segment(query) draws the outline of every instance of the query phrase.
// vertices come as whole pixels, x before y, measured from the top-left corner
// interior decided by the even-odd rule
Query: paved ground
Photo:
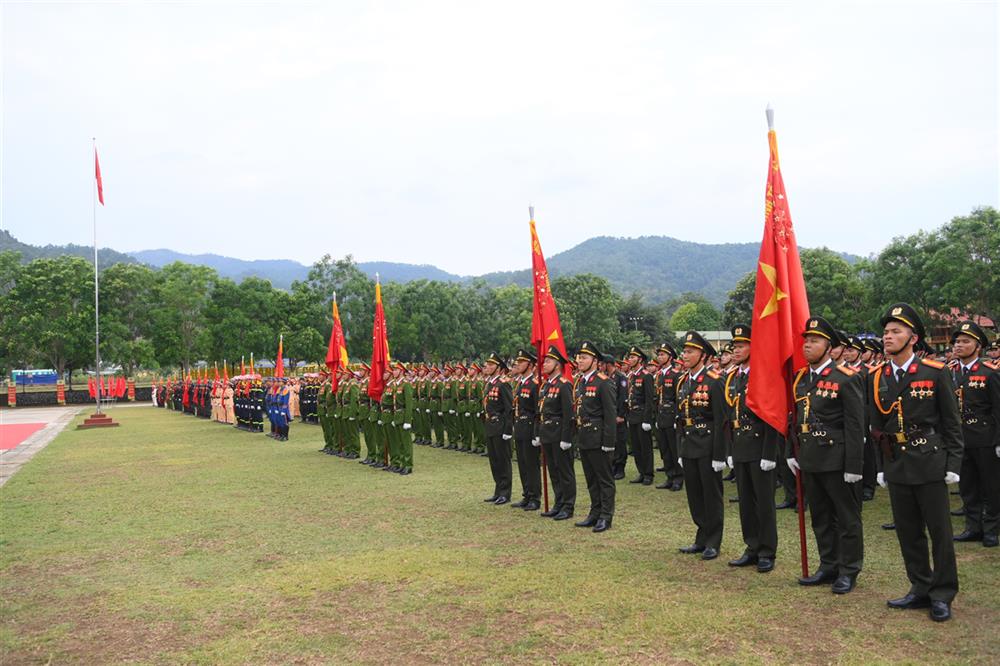
[[[0,486],[4,485],[8,479],[71,422],[75,415],[82,410],[83,406],[65,407],[9,408],[0,409],[0,426],[19,426],[6,429],[11,440],[15,437],[19,438],[32,426],[38,427],[12,448],[0,450]]]

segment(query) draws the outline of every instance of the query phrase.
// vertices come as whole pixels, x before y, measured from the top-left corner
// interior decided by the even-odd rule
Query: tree
[[[183,371],[188,370],[193,362],[204,356],[209,349],[210,339],[206,317],[212,290],[218,278],[217,273],[211,268],[175,262],[164,267],[159,271],[155,294],[157,305],[152,311],[154,326],[153,340],[157,351],[157,361],[162,365],[180,365]]]
[[[617,314],[619,307],[619,298],[606,279],[590,274],[579,274],[556,278],[552,283],[552,293],[558,308],[564,336],[568,344],[576,345],[585,340],[590,340],[600,348],[611,348],[619,338],[620,329]]]
[[[689,302],[679,307],[674,313],[670,321],[671,328],[677,331],[697,330],[701,331],[708,330],[718,330],[721,322],[720,314],[710,303],[704,301],[700,302]]]
[[[729,328],[738,323],[750,324],[753,314],[753,307],[755,295],[756,279],[756,271],[750,271],[740,280],[729,294],[723,311],[722,326]]]
[[[860,331],[866,328],[867,320],[866,311],[870,296],[856,269],[838,254],[826,248],[803,249],[800,254],[804,279],[809,303],[810,313],[828,319],[836,328],[851,331]]]
[[[100,276],[101,333],[102,359],[120,365],[129,376],[140,367],[150,368],[156,367],[155,350],[151,339],[152,327],[151,319],[156,273],[148,266],[130,263],[111,264]]]
[[[934,307],[940,311],[947,311],[952,306],[971,316],[986,315],[995,322],[1000,321],[1000,212],[988,207],[976,209],[968,216],[955,218],[938,232],[941,241],[927,263],[928,270],[940,277],[934,281],[937,287],[932,294]]]
[[[640,346],[647,346],[651,341],[658,343],[673,337],[672,332],[667,324],[664,307],[647,304],[639,293],[633,293],[629,298],[621,300],[617,314],[621,334],[616,342],[616,346],[625,349],[633,345]],[[642,335],[624,335],[630,333],[639,333]]]

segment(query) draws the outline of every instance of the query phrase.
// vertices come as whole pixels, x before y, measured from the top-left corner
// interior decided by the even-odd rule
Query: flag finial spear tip
[[[768,102],[766,109],[766,114],[768,126],[769,131],[774,129],[774,110],[771,104]]]
[[[534,221],[534,206],[530,204],[529,205],[529,216],[530,220]]]

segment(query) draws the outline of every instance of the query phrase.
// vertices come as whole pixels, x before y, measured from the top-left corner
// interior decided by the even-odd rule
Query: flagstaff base
[[[81,424],[77,426],[77,429],[84,429],[110,427],[118,427],[120,424],[114,421],[109,415],[102,413],[95,413],[89,417]]]

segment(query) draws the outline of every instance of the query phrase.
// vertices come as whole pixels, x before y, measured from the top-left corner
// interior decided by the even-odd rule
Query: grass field
[[[116,409],[117,430],[65,431],[0,490],[0,621],[1,663],[312,663],[731,662],[1000,662],[999,551],[957,543],[961,583],[953,621],[938,626],[922,611],[890,611],[884,601],[908,590],[895,536],[877,527],[889,517],[886,493],[865,504],[866,562],[856,591],[844,597],[796,585],[798,547],[794,514],[780,511],[778,567],[769,575],[727,567],[724,561],[742,552],[736,505],[728,504],[722,557],[709,563],[676,551],[694,537],[683,494],[619,483],[618,511],[612,531],[598,535],[514,509],[484,504],[492,488],[487,459],[417,446],[415,474],[404,478],[320,453],[321,430],[296,424],[286,444],[160,409]],[[587,512],[586,490],[578,467],[578,517]]]

